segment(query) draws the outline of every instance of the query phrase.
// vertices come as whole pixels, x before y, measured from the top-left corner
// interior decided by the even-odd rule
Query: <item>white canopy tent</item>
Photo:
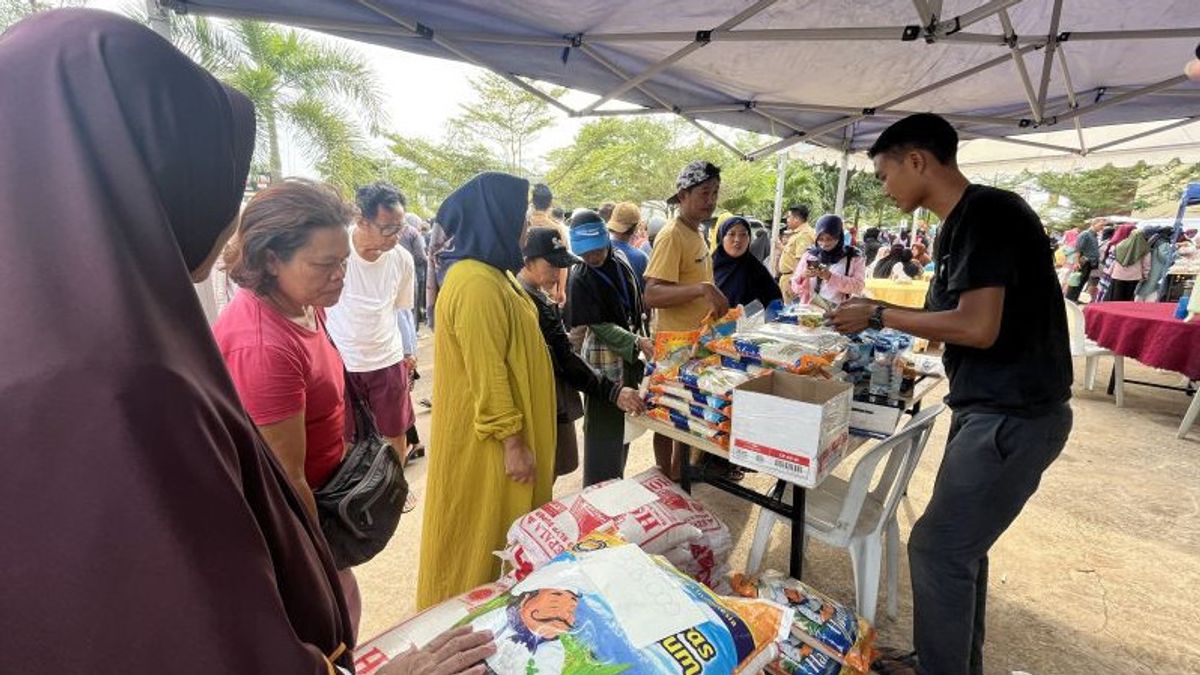
[[[1166,129],[1200,118],[1200,87],[1181,73],[1200,37],[1197,0],[732,0],[528,0],[506,3],[476,0],[149,0],[176,12],[275,21],[422,54],[469,62],[493,70],[573,117],[655,114],[676,114],[739,155],[743,154],[704,121],[775,135],[779,139],[742,156],[759,159],[805,141],[848,154],[866,149],[891,121],[916,111],[937,111],[955,124],[964,139],[987,138],[1081,156],[1088,154],[1084,126],[1171,120]],[[576,110],[549,96],[529,80],[548,82],[597,95],[593,101]],[[1065,129],[1075,131],[1074,143],[1022,139],[1019,134]]]

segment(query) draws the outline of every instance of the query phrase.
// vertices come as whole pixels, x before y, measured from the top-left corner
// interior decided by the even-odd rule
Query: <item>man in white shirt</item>
[[[360,214],[350,232],[352,246],[340,301],[328,310],[327,323],[329,331],[341,354],[353,386],[371,409],[379,431],[406,462],[412,449],[405,436],[413,425],[414,415],[410,397],[411,369],[414,364],[415,339],[408,345],[398,319],[398,310],[411,311],[415,270],[411,255],[397,246],[398,236],[404,225],[406,199],[394,186],[384,181],[357,189],[356,196]]]

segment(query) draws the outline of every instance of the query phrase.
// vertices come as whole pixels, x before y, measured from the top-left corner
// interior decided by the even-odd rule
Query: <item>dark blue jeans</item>
[[[914,642],[921,672],[927,675],[982,675],[987,587],[988,551],[1021,511],[1028,499],[1036,492],[1043,471],[1058,457],[1072,428],[1072,411],[1066,402],[1039,417],[1025,418],[995,413],[954,412],[945,453],[927,509],[913,527],[908,546],[914,605]]]

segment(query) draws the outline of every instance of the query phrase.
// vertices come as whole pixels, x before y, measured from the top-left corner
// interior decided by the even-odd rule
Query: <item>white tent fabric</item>
[[[473,0],[159,0],[175,11],[276,21],[424,54],[472,62],[507,75],[530,88],[521,76],[597,94],[596,101],[576,111],[555,103],[570,115],[670,113],[779,136],[781,140],[750,154],[758,158],[802,141],[853,151],[865,149],[888,123],[912,111],[934,111],[947,116],[966,138],[1008,137],[1022,133],[1079,129],[1085,126],[1200,118],[1200,85],[1186,80],[1181,71],[1200,39],[1198,0],[807,0],[569,0],[526,0],[506,3]],[[1084,154],[1088,148],[1077,139],[1056,149]]]

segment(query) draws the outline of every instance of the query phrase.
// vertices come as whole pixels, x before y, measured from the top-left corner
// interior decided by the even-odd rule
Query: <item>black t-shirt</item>
[[[984,186],[970,185],[937,233],[934,249],[935,272],[926,301],[927,310],[942,311],[956,309],[961,292],[980,288],[1003,286],[1005,290],[1002,321],[996,342],[987,350],[947,344],[943,359],[951,386],[947,403],[957,411],[999,412],[1023,416],[1036,416],[1069,399],[1073,374],[1064,304],[1048,238],[1037,214],[1015,193]]]

